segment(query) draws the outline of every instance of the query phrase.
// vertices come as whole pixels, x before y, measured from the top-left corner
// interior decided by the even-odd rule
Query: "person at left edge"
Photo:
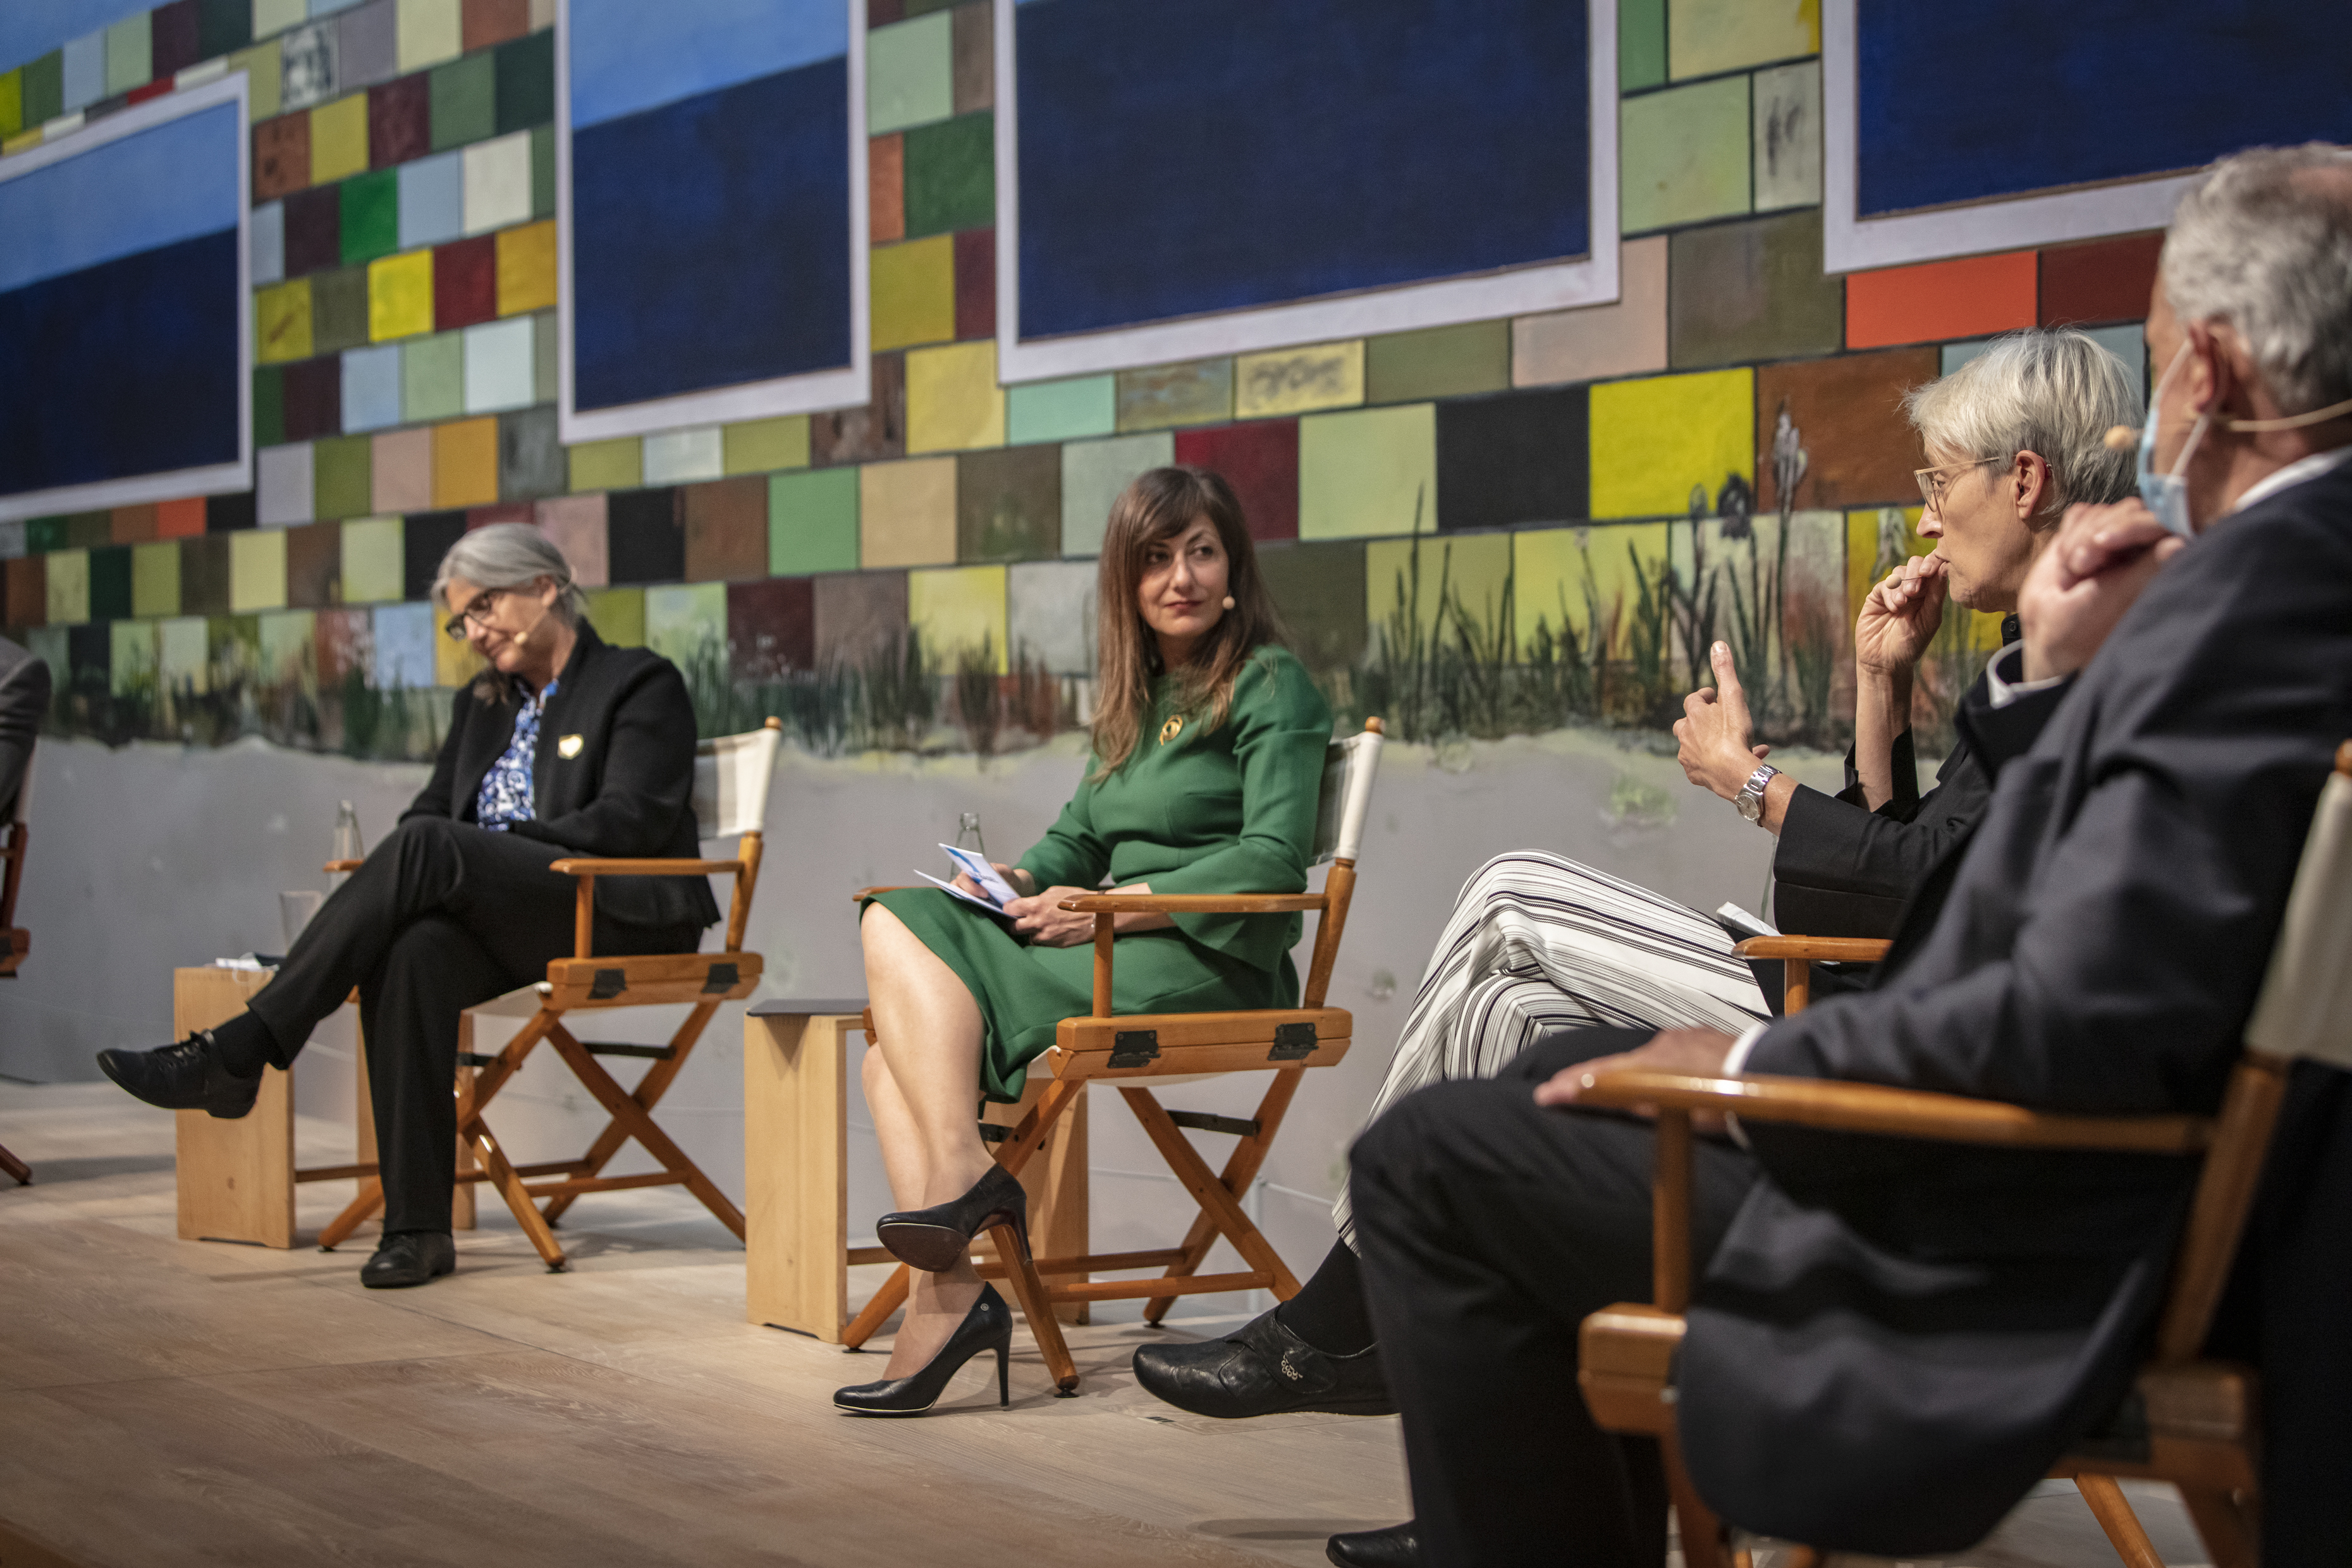
[[[358,988],[385,1204],[383,1239],[361,1274],[369,1288],[418,1286],[454,1268],[450,1220],[457,1127],[453,1088],[461,1011],[544,976],[547,963],[573,952],[574,880],[548,868],[564,857],[694,858],[699,836],[690,800],[696,739],[692,705],[679,671],[657,654],[605,645],[584,616],[585,601],[562,552],[533,527],[501,523],[467,533],[444,556],[432,592],[451,637],[469,642],[488,666],[456,696],[446,737],[429,781],[389,835],[323,906],[244,1014],[162,1049],[101,1051],[100,1065],[120,1085],[147,1103],[236,1119],[252,1108],[264,1066],[289,1067],[315,1027]],[[719,911],[702,877],[600,878],[595,888],[594,952],[618,955],[691,950]]]

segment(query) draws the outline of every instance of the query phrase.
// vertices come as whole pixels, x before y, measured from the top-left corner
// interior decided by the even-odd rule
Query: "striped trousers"
[[[1712,918],[1639,887],[1559,857],[1528,850],[1498,857],[1483,866],[1463,888],[1422,979],[1367,1126],[1406,1095],[1434,1082],[1493,1077],[1538,1037],[1555,1030],[1584,1026],[1709,1027],[1736,1035],[1770,1016],[1766,999],[1724,930]],[[1356,1246],[1349,1196],[1343,1184],[1333,1215],[1342,1239]]]

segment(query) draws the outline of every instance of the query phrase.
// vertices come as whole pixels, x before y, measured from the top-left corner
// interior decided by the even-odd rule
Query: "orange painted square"
[[[1851,349],[1967,339],[2036,324],[2038,271],[2036,252],[2029,250],[1850,274],[1846,281],[1846,344]]]
[[[464,0],[461,15],[461,48],[467,53],[524,36],[530,29],[530,0]]]
[[[2040,254],[2040,323],[2046,326],[2134,321],[2147,317],[2164,236],[2159,231],[2042,250]]]
[[[310,114],[299,111],[263,121],[253,128],[252,198],[257,205],[310,185]]]
[[[156,508],[153,504],[112,508],[110,533],[111,542],[118,544],[152,542],[156,537]]]
[[[498,315],[505,317],[555,306],[557,294],[556,226],[552,219],[500,231],[496,237],[496,281]]]
[[[898,241],[905,237],[904,205],[904,135],[896,133],[869,140],[869,230],[871,243],[878,245]]]
[[[47,622],[46,556],[33,555],[8,560],[5,563],[5,621],[10,627],[40,627]]]
[[[498,422],[495,416],[440,425],[433,430],[433,505],[437,509],[478,506],[497,501],[498,498]]]
[[[204,498],[193,498],[158,503],[156,510],[154,538],[163,539],[201,536],[205,531],[206,507]]]

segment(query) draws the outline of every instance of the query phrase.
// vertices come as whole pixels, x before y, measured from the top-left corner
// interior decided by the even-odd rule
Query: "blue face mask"
[[[2158,472],[2156,466],[2156,448],[2162,394],[2191,347],[2184,342],[2151,395],[2137,455],[2137,486],[2140,497],[2164,529],[2185,540],[2193,538],[2195,531],[2189,510],[2185,470],[2210,420],[2210,413],[2200,415],[2170,474]]]

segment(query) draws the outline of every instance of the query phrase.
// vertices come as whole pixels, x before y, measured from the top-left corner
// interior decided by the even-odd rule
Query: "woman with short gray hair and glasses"
[[[265,1066],[289,1067],[316,1026],[359,989],[385,1207],[382,1242],[361,1273],[371,1289],[420,1285],[455,1268],[450,1223],[457,1126],[453,1087],[461,1012],[544,976],[549,963],[573,951],[574,880],[548,868],[566,856],[693,859],[699,835],[690,799],[697,736],[692,706],[679,671],[657,654],[604,644],[585,616],[585,600],[562,553],[533,527],[501,523],[467,532],[446,554],[431,590],[450,637],[468,643],[486,667],[458,693],[432,776],[391,834],[326,902],[246,1013],[173,1047],[100,1053],[107,1075],[147,1103],[236,1119],[252,1109]],[[692,950],[719,913],[704,878],[606,877],[595,885],[594,952],[619,955]]]

